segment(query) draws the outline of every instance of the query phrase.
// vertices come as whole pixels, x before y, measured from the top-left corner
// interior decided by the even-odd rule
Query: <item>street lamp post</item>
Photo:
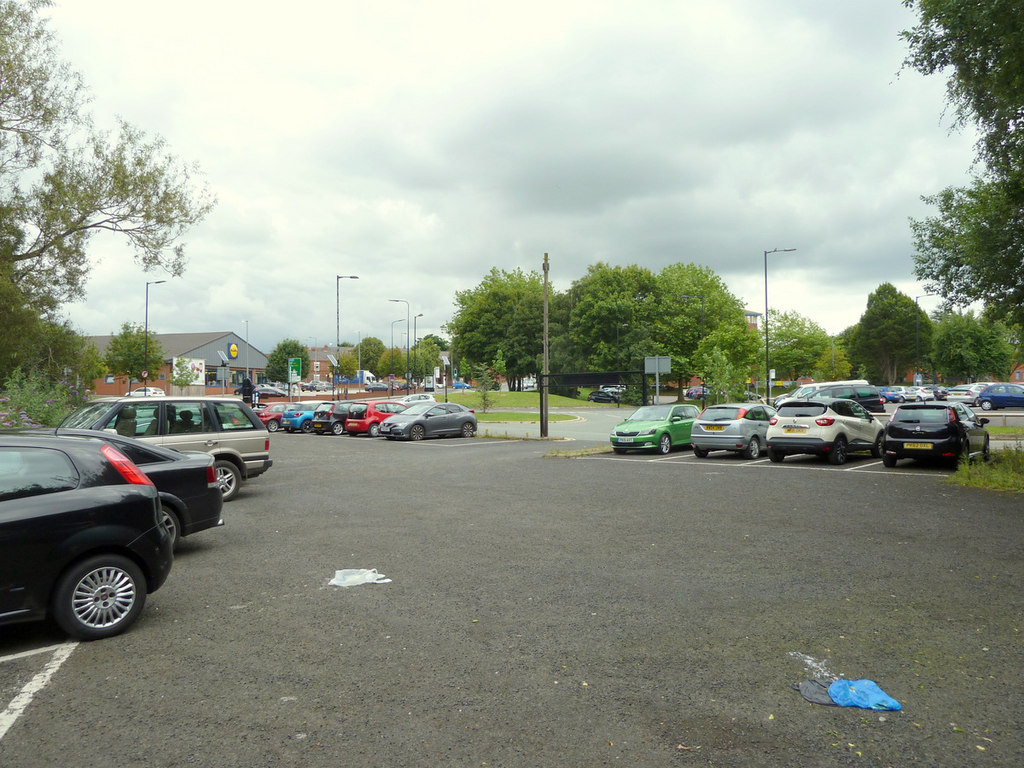
[[[336,275],[336,354],[340,360],[340,279],[359,279],[357,275]],[[336,399],[338,371],[332,371],[332,393]]]
[[[389,299],[388,302],[399,303],[405,303],[407,308],[406,329],[406,351],[407,355],[406,368],[406,393],[409,394],[409,367],[410,361],[409,348],[410,342],[408,334],[410,321],[410,306],[408,300],[394,299]]]
[[[683,294],[679,297],[686,300],[700,299],[701,305],[701,326],[700,341],[703,342],[705,335],[705,298],[703,295],[699,296],[695,296]],[[703,371],[701,377],[702,393],[701,397],[702,409],[706,407],[706,381]]]
[[[766,368],[765,391],[765,401],[769,404],[771,400],[770,383],[769,343],[768,286],[767,257],[771,253],[786,252],[791,252],[797,250],[794,248],[782,249],[777,248],[764,251],[764,269],[765,291],[765,364]]]
[[[921,298],[934,295],[929,293],[915,297],[915,305],[916,309],[915,316],[915,367],[914,386],[920,386],[921,382],[920,357],[919,321],[920,317],[920,309],[918,301]]]
[[[417,323],[417,319],[423,316],[423,312],[413,317],[413,337],[412,342],[414,350],[418,355],[418,348]]]
[[[394,327],[396,323],[403,322],[408,322],[403,319],[398,319],[391,322],[391,345],[389,351],[389,396],[393,395],[393,373],[394,359],[393,355],[394,351]]]
[[[249,322],[247,319],[242,321],[245,325],[245,342],[246,346],[245,355],[246,377],[251,383],[249,364]]]
[[[149,285],[165,283],[166,279],[157,281],[147,281],[145,288],[145,308],[144,331],[144,349],[143,372],[145,375],[143,378],[143,395],[148,397],[148,369],[149,365],[148,360],[148,303]]]

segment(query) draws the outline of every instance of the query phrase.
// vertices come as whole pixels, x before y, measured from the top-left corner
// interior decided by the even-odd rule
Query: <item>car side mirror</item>
[[[983,417],[982,417],[978,419],[978,424],[983,425],[990,423],[990,419]]]

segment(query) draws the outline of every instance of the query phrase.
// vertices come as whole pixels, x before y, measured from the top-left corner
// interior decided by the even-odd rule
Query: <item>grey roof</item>
[[[232,343],[237,344],[239,349],[238,357],[231,363],[234,367],[248,367],[262,369],[266,367],[267,360],[266,355],[254,347],[249,346],[248,364],[246,360],[246,340],[230,330],[220,332],[153,334],[152,338],[159,342],[166,360],[177,357],[187,357],[203,359],[210,365],[220,365],[220,358],[216,350],[224,350]],[[100,355],[104,355],[113,335],[87,337],[96,347]]]

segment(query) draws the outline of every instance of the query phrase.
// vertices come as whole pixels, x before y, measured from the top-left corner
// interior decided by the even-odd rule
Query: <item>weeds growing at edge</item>
[[[1024,448],[1019,442],[1015,447],[994,451],[990,462],[964,462],[946,482],[967,487],[1024,493]]]

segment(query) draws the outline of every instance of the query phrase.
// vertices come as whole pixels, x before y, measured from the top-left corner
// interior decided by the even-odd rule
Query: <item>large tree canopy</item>
[[[13,280],[29,304],[41,314],[52,312],[61,302],[82,298],[89,268],[86,247],[93,233],[112,231],[127,237],[144,269],[161,268],[177,276],[186,264],[181,236],[212,208],[213,202],[205,188],[194,185],[195,170],[169,155],[162,139],[147,139],[142,132],[124,122],[114,139],[95,131],[84,108],[85,96],[79,77],[58,56],[55,41],[40,13],[48,0],[0,0],[0,260],[7,268],[1,276]]]
[[[851,350],[855,360],[864,368],[871,378],[891,385],[903,380],[905,372],[910,366],[918,364],[919,350],[926,351],[930,348],[931,336],[931,324],[926,315],[912,298],[900,292],[891,283],[883,283],[868,298],[866,309],[852,335]]]
[[[968,189],[947,189],[924,200],[938,208],[938,215],[912,222],[916,253],[914,257],[918,277],[953,304],[964,305],[980,300],[1015,325],[1024,321],[1024,130],[1024,5],[1016,0],[904,0],[904,5],[918,9],[920,23],[902,34],[910,49],[904,65],[925,74],[946,74],[948,98],[961,124],[973,124],[979,131],[979,176]]]

